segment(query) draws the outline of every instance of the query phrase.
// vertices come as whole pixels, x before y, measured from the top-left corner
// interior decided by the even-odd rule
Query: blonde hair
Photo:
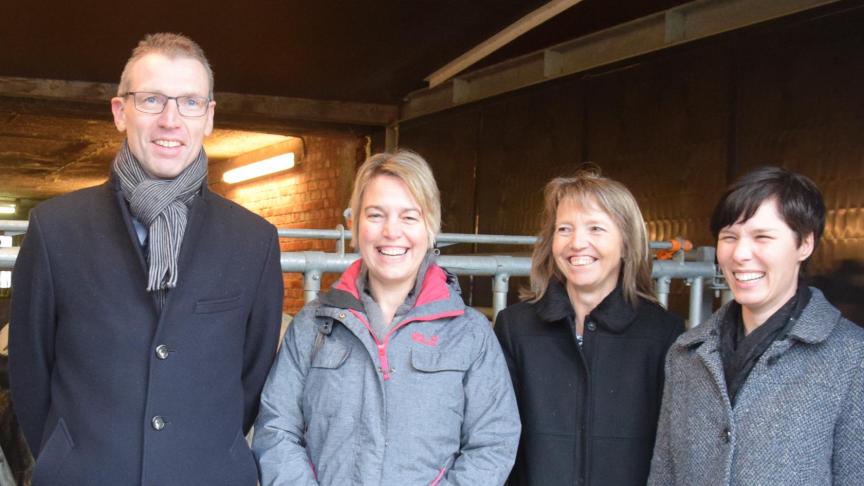
[[[638,205],[632,194],[623,184],[600,175],[598,169],[584,169],[572,177],[561,177],[551,180],[545,187],[545,204],[541,229],[533,251],[530,280],[530,289],[522,290],[523,299],[535,302],[544,296],[552,277],[565,284],[566,279],[557,267],[552,250],[558,207],[563,200],[573,200],[584,206],[595,205],[609,215],[621,233],[623,241],[622,256],[621,284],[625,301],[634,306],[638,303],[639,297],[656,302],[651,277],[651,268],[648,233]]]
[[[440,231],[441,221],[440,194],[431,169],[426,161],[420,155],[408,150],[400,150],[393,153],[379,153],[368,158],[357,171],[350,203],[351,215],[352,246],[356,247],[358,240],[358,231],[362,200],[366,189],[373,178],[380,175],[388,175],[396,177],[405,184],[409,192],[419,205],[422,216],[428,232],[428,240],[430,249],[434,246],[435,238]]]
[[[184,35],[172,33],[156,33],[146,35],[133,50],[123,69],[118,87],[117,95],[121,96],[128,92],[130,83],[131,69],[135,62],[148,54],[157,53],[172,59],[181,58],[188,58],[199,61],[203,66],[207,74],[209,88],[208,97],[213,100],[214,80],[213,71],[201,47],[195,42]]]

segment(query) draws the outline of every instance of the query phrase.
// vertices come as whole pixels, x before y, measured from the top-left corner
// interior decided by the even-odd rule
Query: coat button
[[[731,439],[731,431],[727,428],[725,428],[721,433],[721,440],[725,443],[729,443]]]
[[[158,416],[154,416],[151,420],[151,425],[154,430],[160,431],[164,429],[167,423],[163,417],[156,415]]]
[[[167,345],[161,344],[155,348],[155,353],[158,359],[163,360],[167,359],[169,357],[169,353],[170,351]]]
[[[596,324],[592,321],[590,321],[586,324],[586,328],[590,331],[595,331],[596,329]]]

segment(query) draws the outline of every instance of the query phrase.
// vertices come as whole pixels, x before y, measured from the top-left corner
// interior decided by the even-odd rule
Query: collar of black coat
[[[407,297],[420,305],[433,301],[448,299],[450,290],[459,291],[458,281],[454,275],[444,270],[435,263],[435,255],[431,250],[425,256],[419,268],[414,287]],[[320,295],[319,300],[323,305],[346,309],[352,309],[363,312],[364,307],[359,295],[368,285],[367,278],[368,270],[360,258],[350,265],[329,291]]]
[[[824,341],[832,331],[842,317],[839,311],[828,302],[821,291],[813,287],[809,287],[810,295],[810,300],[801,312],[800,316],[788,332],[788,338],[809,344],[815,344]],[[719,309],[703,324],[699,325],[682,335],[676,345],[684,347],[695,347],[707,341],[719,341],[719,329],[729,308],[734,304],[733,300]]]
[[[586,321],[590,319],[606,330],[616,334],[625,332],[637,317],[637,309],[632,305],[626,302],[619,282],[612,292],[603,299],[599,305],[586,316]],[[549,283],[548,287],[542,298],[534,304],[537,313],[545,322],[557,322],[575,317],[575,312],[567,294],[565,286],[554,277]]]

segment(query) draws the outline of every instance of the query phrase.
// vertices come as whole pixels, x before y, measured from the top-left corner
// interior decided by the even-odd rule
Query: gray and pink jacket
[[[506,363],[486,317],[463,304],[455,278],[432,262],[418,277],[414,306],[379,340],[372,331],[362,305],[357,284],[363,264],[358,260],[347,270],[329,292],[304,307],[292,322],[265,385],[252,448],[259,462],[262,485],[394,485],[503,485],[515,460],[521,426]]]

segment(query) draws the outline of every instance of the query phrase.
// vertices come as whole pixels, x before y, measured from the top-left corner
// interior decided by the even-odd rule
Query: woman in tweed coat
[[[715,209],[711,223],[717,242],[717,260],[735,298],[701,325],[678,338],[667,356],[665,389],[649,485],[864,485],[864,331],[843,317],[816,288],[809,288],[799,282],[800,270],[814,250],[824,227],[825,210],[820,192],[808,178],[777,168],[762,168],[745,176],[727,191]]]

